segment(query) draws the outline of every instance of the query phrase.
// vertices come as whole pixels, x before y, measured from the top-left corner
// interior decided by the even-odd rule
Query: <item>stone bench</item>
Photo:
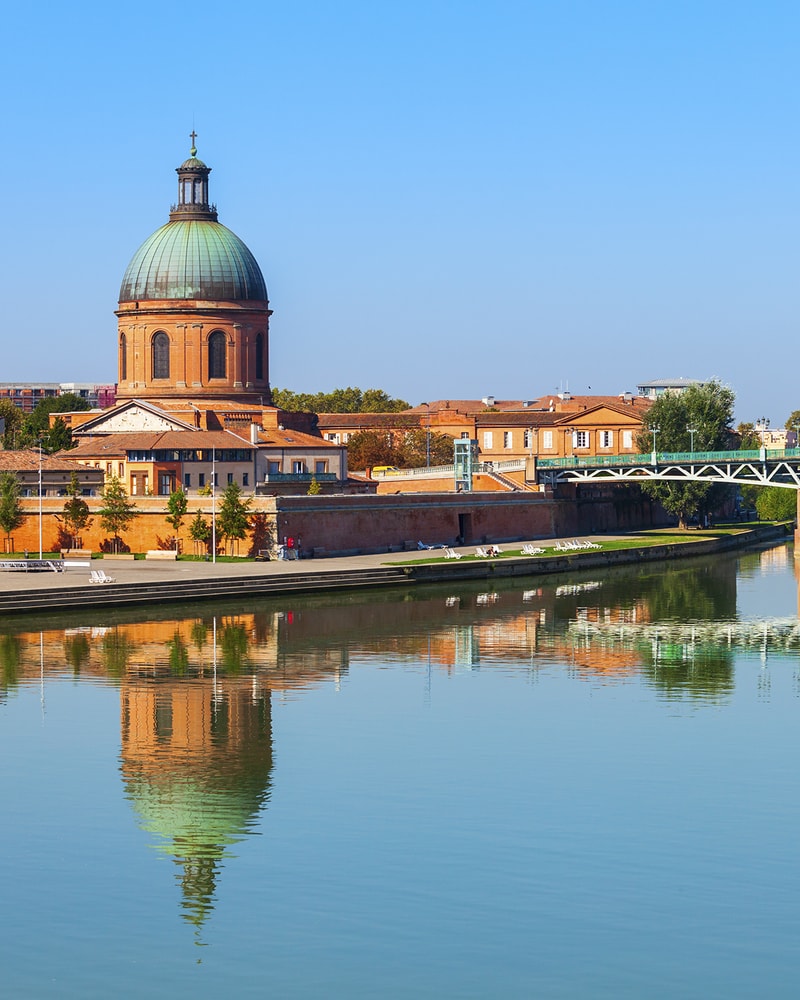
[[[177,550],[148,550],[145,555],[145,560],[159,560],[176,561],[178,553]]]
[[[74,548],[72,549],[61,549],[60,552],[62,559],[71,559],[90,560],[92,555],[92,550],[79,548]]]

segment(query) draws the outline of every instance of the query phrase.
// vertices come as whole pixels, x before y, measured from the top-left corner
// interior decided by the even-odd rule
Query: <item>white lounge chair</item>
[[[444,550],[445,558],[450,559],[454,559],[458,560],[462,557],[460,553],[458,553],[452,548],[446,547]]]
[[[476,556],[483,558],[489,558],[489,553],[485,548],[481,547],[476,547]]]

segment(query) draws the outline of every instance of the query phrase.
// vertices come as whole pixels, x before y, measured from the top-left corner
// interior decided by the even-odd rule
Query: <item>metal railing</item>
[[[783,459],[800,458],[800,447],[791,449],[758,449],[734,451],[688,452],[671,453],[665,452],[655,452],[655,460],[657,464],[677,463],[682,464],[700,464],[710,462],[729,462],[778,461]],[[537,468],[541,470],[546,469],[615,467],[626,467],[653,464],[654,454],[649,452],[640,454],[571,456],[554,459],[537,459]]]
[[[337,481],[337,474],[334,472],[312,472],[307,472],[296,473],[274,472],[266,472],[263,482],[270,483],[310,483],[313,478],[320,482],[333,482]]]

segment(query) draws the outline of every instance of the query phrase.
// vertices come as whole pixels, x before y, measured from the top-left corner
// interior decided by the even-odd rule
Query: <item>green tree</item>
[[[800,410],[794,410],[787,419],[785,423],[785,429],[797,431],[800,426]]]
[[[88,505],[81,495],[81,489],[78,478],[77,473],[72,471],[68,491],[68,498],[64,504],[62,516],[66,532],[70,536],[72,548],[76,547],[77,535],[91,523],[92,519]]]
[[[17,448],[17,442],[22,424],[24,415],[21,409],[14,405],[10,399],[0,399],[0,416],[5,422],[5,430],[1,440],[3,448],[7,450],[13,450]]]
[[[52,426],[48,432],[42,436],[42,448],[51,455],[59,451],[69,450],[76,446],[71,431],[62,418],[58,417],[54,421]]]
[[[19,437],[19,447],[30,447],[41,441],[46,451],[51,452],[59,448],[50,446],[51,435],[50,414],[81,411],[88,411],[91,407],[86,400],[72,392],[56,397],[48,397],[39,401],[33,411],[24,418]],[[71,434],[62,420],[63,428],[58,431],[53,439],[54,443],[60,447],[66,432],[69,442],[65,447],[71,447]]]
[[[374,413],[397,412],[409,409],[409,405],[405,400],[392,398],[383,389],[370,389],[363,391],[356,387],[350,387],[343,389],[336,389],[328,393],[296,393],[287,389],[272,389],[272,400],[274,405],[284,410],[317,413],[347,413],[370,412]]]
[[[761,440],[752,422],[740,422],[736,429],[736,433],[738,437],[738,448],[742,450],[755,450],[760,448],[761,444]]]
[[[307,495],[319,495],[321,492],[321,485],[313,475],[307,491]]]
[[[426,466],[428,454],[430,448],[430,466],[453,464],[454,458],[454,442],[452,437],[420,428],[406,433],[398,450],[398,461],[393,463],[406,468],[416,468]]]
[[[348,467],[354,469],[364,469],[379,465],[396,465],[398,456],[389,433],[377,431],[363,431],[352,435],[347,444],[348,462]]]
[[[692,385],[681,394],[665,394],[659,397],[646,414],[637,443],[640,452],[645,453],[652,450],[652,431],[656,430],[656,443],[658,452],[681,452],[690,450],[693,436],[695,451],[729,450],[736,441],[732,427],[735,396],[731,389],[715,380],[701,385]],[[681,527],[685,528],[690,517],[714,510],[730,492],[730,487],[694,482],[663,482],[651,481],[642,485],[643,492],[657,500],[669,512],[677,516]]]
[[[178,488],[170,494],[167,505],[168,513],[165,519],[170,526],[174,529],[177,549],[179,546],[179,540],[180,530],[188,509],[188,498],[186,493],[182,488]]]
[[[197,511],[189,527],[189,534],[193,541],[200,545],[205,546],[207,551],[209,550],[212,532],[211,526],[207,520],[203,517],[200,511]]]
[[[760,520],[771,521],[788,521],[795,518],[797,510],[797,492],[792,489],[772,486],[760,487],[754,504]]]
[[[7,548],[10,548],[11,533],[23,524],[26,518],[22,508],[20,483],[18,477],[12,473],[6,472],[0,475],[0,525],[6,536]]]
[[[219,512],[217,519],[217,530],[221,538],[231,545],[244,539],[250,528],[250,514],[249,509],[253,498],[242,499],[242,491],[237,482],[233,481],[226,486],[222,494]]]
[[[140,513],[133,502],[129,498],[124,486],[117,477],[111,476],[101,493],[103,504],[98,511],[103,529],[112,533],[114,551],[119,552],[121,540],[120,535]]]

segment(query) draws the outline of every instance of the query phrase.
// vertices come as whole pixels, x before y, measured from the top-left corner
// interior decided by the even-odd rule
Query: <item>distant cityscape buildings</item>
[[[116,385],[78,382],[0,382],[0,399],[8,399],[24,412],[29,413],[33,411],[38,403],[43,399],[59,397],[68,394],[73,394],[83,399],[94,409],[105,409],[114,405],[116,400]]]

